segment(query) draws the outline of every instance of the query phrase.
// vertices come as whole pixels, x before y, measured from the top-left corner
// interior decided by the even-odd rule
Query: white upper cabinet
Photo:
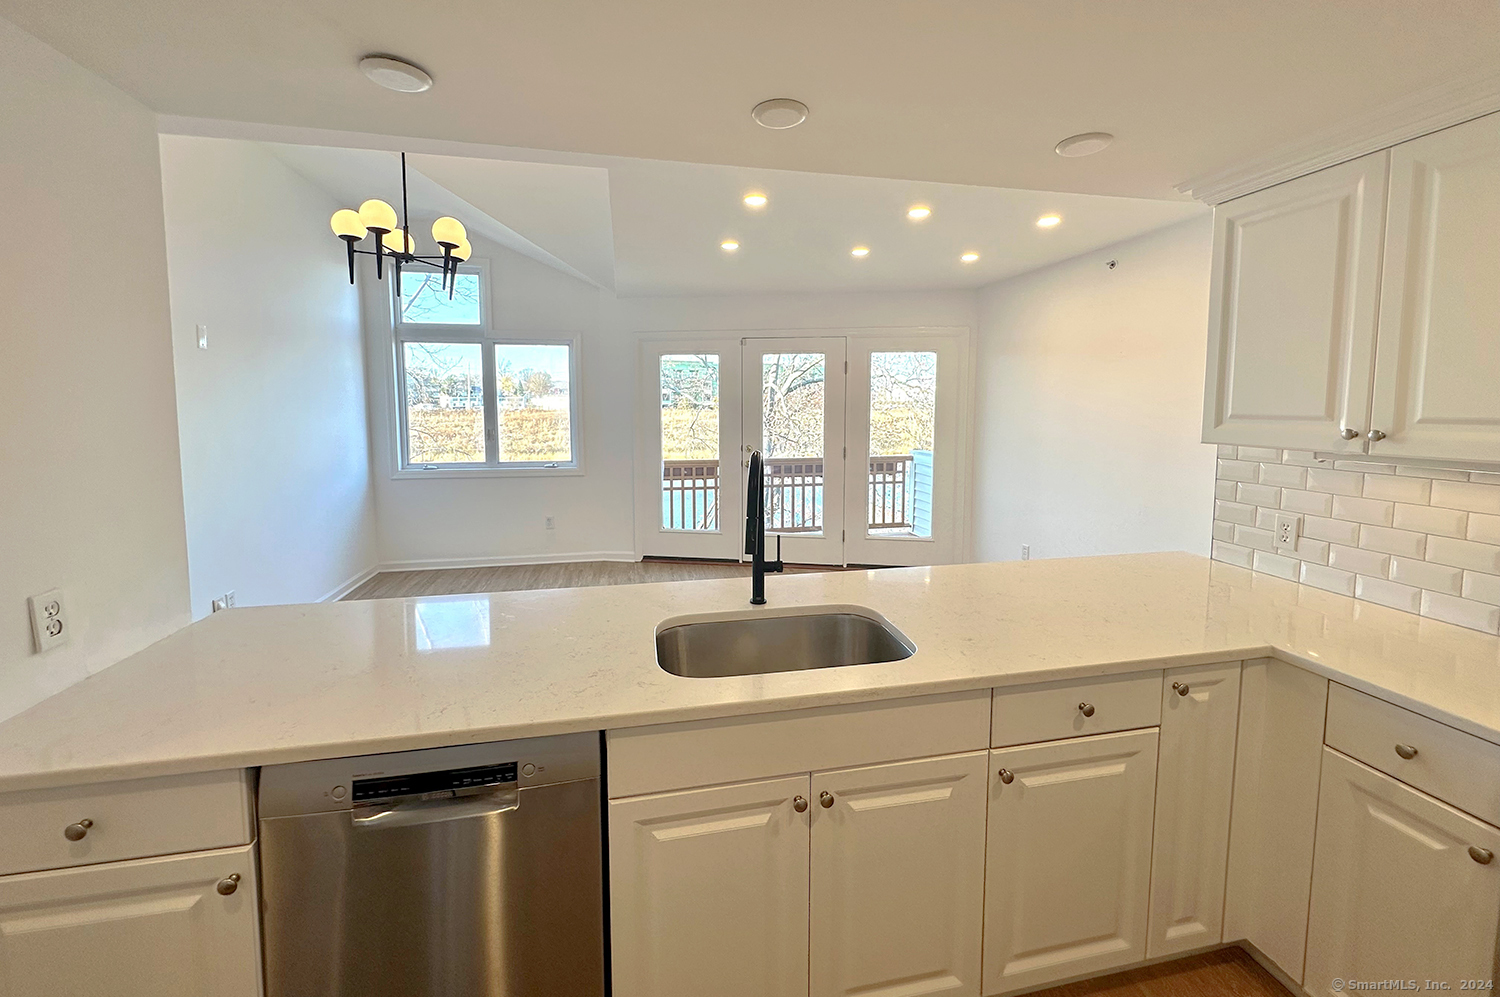
[[[1273,446],[1324,451],[1363,452],[1376,326],[1388,153],[1380,152],[1222,204],[1215,210],[1204,428],[1204,442]]]
[[[1405,143],[1392,150],[1388,229],[1380,306],[1374,405],[1370,427],[1385,436],[1372,439],[1370,454],[1500,461],[1500,271],[1500,115],[1491,115]]]

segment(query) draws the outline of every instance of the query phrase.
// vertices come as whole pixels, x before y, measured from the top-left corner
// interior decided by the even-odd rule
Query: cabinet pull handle
[[[1378,429],[1371,429],[1366,435],[1369,442],[1378,442],[1386,438],[1386,434]]]
[[[67,825],[63,832],[65,837],[68,841],[75,842],[83,840],[87,834],[88,830],[93,827],[93,820],[86,818],[75,823]]]
[[[1181,697],[1185,697],[1190,693],[1190,688],[1188,684],[1179,682],[1172,682],[1172,689]]]
[[[216,885],[216,890],[220,895],[229,896],[235,893],[238,887],[241,877],[239,873],[233,873],[221,880]]]
[[[1484,865],[1490,864],[1494,856],[1491,850],[1471,845],[1468,849],[1468,853],[1473,860],[1478,863]]]
[[[1095,708],[1093,705],[1086,702],[1082,702],[1078,704],[1078,710],[1086,717],[1092,717],[1095,712]]]
[[[1340,430],[1340,434],[1341,438],[1347,441],[1357,438],[1360,434],[1357,429],[1347,427]]]
[[[1403,759],[1410,760],[1416,757],[1419,753],[1417,748],[1410,745],[1397,743],[1395,746],[1396,753]]]
[[[793,804],[794,810],[798,813],[803,813],[808,810],[809,804],[806,798],[800,795],[794,796]]]
[[[1001,782],[1007,785],[1011,784],[1014,780],[1014,773],[1004,767],[998,770],[998,775]]]
[[[826,809],[830,808],[834,805],[835,799],[833,794],[825,790],[820,793],[819,800],[821,806]]]

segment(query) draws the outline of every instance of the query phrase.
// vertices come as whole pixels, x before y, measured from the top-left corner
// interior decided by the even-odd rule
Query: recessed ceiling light
[[[743,203],[748,207],[752,209],[757,209],[765,207],[768,202],[768,198],[765,194],[757,192],[753,192],[744,196]]]
[[[404,60],[384,55],[370,55],[360,61],[359,68],[371,80],[381,86],[394,91],[412,93],[426,91],[432,87],[434,81],[426,71]]]
[[[978,253],[970,251],[964,253],[960,256],[960,260],[964,263],[972,263],[977,261],[980,257]]]
[[[857,246],[851,249],[851,256],[858,258],[863,258],[869,255],[870,251],[868,247],[864,246]]]
[[[800,101],[789,98],[776,98],[761,102],[752,109],[752,116],[756,122],[765,127],[773,129],[785,129],[794,127],[802,123],[808,117],[808,107]]]
[[[1068,137],[1059,142],[1055,148],[1056,153],[1061,156],[1072,158],[1087,156],[1100,152],[1112,142],[1114,135],[1103,132],[1088,132]]]
[[[1055,227],[1061,223],[1061,216],[1055,213],[1049,213],[1037,218],[1036,225],[1041,228],[1050,228]]]
[[[931,214],[931,209],[924,205],[913,205],[907,212],[909,219],[918,221],[927,219]]]
[[[740,244],[735,240],[730,239],[721,242],[721,249],[726,252],[734,252],[738,250]]]

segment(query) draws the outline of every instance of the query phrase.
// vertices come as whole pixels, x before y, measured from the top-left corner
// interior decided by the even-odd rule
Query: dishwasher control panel
[[[511,762],[462,768],[359,779],[353,781],[353,799],[355,803],[399,797],[442,795],[494,786],[514,785],[518,781],[517,762]]]

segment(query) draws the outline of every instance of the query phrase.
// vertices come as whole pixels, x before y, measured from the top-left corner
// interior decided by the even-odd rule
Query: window
[[[413,269],[402,273],[396,296],[397,379],[400,404],[400,470],[413,472],[451,470],[516,469],[577,469],[576,346],[574,339],[503,337],[487,327],[486,270],[481,265],[461,267],[451,300],[442,286],[440,274]]]

